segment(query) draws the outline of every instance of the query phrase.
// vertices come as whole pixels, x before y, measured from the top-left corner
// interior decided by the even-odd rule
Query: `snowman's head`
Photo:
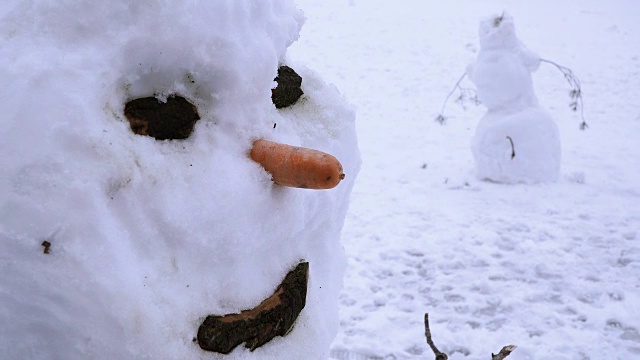
[[[0,140],[3,173],[0,179],[0,301],[0,323],[0,349],[8,349],[9,357],[26,358],[53,354],[65,358],[207,358],[211,356],[192,341],[206,316],[234,313],[253,308],[272,293],[290,270],[303,261],[310,263],[306,306],[289,334],[251,352],[239,346],[228,358],[282,359],[282,353],[293,358],[325,356],[337,326],[337,300],[344,264],[339,238],[348,200],[359,165],[353,112],[335,88],[325,84],[311,71],[285,57],[287,48],[297,39],[304,17],[289,0],[129,1],[39,0],[16,4],[0,19],[0,69],[3,131]],[[331,190],[309,190],[277,186],[264,168],[249,156],[256,138],[320,150],[334,155],[342,164],[346,178]],[[157,99],[157,104],[182,103],[171,108],[191,120],[193,129],[176,138],[134,132],[126,106],[138,99]],[[303,96],[291,107],[277,109],[272,98],[279,66],[287,63],[301,75]],[[46,240],[48,253],[41,247]]]
[[[537,69],[540,63],[540,59],[538,55],[528,50],[516,36],[513,19],[507,12],[501,15],[490,17],[480,22],[479,31],[481,49],[475,62],[467,66],[467,74],[476,86],[478,98],[489,110],[511,111],[520,109],[524,107],[536,105],[537,101],[534,91],[531,73]]]
[[[489,17],[482,21],[479,28],[479,36],[481,48],[483,50],[506,49],[513,49],[518,47],[520,43],[516,35],[513,17],[504,11],[502,14]]]

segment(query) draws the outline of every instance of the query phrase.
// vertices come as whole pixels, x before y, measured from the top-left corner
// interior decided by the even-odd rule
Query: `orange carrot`
[[[259,139],[254,142],[250,154],[251,158],[262,166],[268,172],[272,175],[272,180],[279,185],[301,188],[316,189],[329,189],[335,187],[345,177],[342,166],[334,156],[320,151]]]

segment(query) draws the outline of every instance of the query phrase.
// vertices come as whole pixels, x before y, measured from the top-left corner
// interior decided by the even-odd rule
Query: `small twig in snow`
[[[517,347],[518,346],[513,345],[510,345],[503,347],[499,353],[497,354],[492,354],[492,360],[502,360],[504,359],[514,351]]]
[[[432,339],[430,328],[429,326],[428,313],[425,313],[424,319],[425,327],[425,332],[426,340],[428,344],[434,353],[435,355],[435,360],[448,360],[448,358],[447,354],[440,352],[435,345]]]
[[[425,313],[424,317],[425,331],[425,335],[427,343],[435,355],[435,360],[448,360],[448,355],[439,351],[433,342],[430,328],[429,323],[429,317],[428,313]],[[493,360],[503,360],[513,352],[518,346],[513,345],[509,345],[502,348],[498,354],[491,354]]]
[[[564,66],[558,64],[552,61],[544,59],[540,59],[541,61],[552,65],[556,67],[564,76],[567,81],[570,85],[572,89],[570,92],[570,96],[572,100],[570,106],[573,111],[578,111],[579,108],[582,121],[580,125],[580,130],[585,130],[588,126],[585,120],[584,115],[584,110],[582,94],[581,85],[579,78],[574,74],[572,70]]]
[[[510,143],[512,148],[511,159],[515,158],[516,154],[515,153],[515,148],[514,143],[511,137],[509,136],[505,137],[508,139]]]

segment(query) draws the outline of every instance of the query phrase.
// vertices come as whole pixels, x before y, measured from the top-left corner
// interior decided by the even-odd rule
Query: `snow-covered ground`
[[[331,353],[335,359],[433,359],[424,337],[423,314],[429,312],[434,342],[451,359],[487,359],[506,344],[519,346],[508,359],[640,359],[640,130],[640,3],[634,0],[600,1],[471,1],[297,0],[308,18],[299,40],[289,49],[289,56],[307,64],[340,89],[357,108],[357,125],[363,165],[354,189],[342,239],[349,261],[340,307],[341,325]],[[581,80],[588,131],[579,130],[580,116],[569,109],[569,86],[558,70],[544,63],[532,76],[539,101],[558,121],[562,146],[561,178],[557,183],[534,185],[504,185],[476,180],[470,144],[476,126],[486,108],[471,105],[465,110],[450,100],[445,112],[449,117],[444,127],[433,121],[449,91],[479,50],[477,28],[481,19],[506,10],[513,16],[519,38],[540,56],[571,68]]]

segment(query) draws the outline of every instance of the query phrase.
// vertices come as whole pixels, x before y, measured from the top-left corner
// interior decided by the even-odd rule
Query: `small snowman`
[[[0,359],[126,359],[325,360],[338,327],[338,298],[347,261],[339,238],[360,162],[353,109],[335,87],[324,82],[315,72],[287,57],[287,48],[298,39],[305,17],[291,0],[197,0],[182,2],[166,0],[97,2],[89,0],[11,2],[0,14],[0,125]]]
[[[526,48],[516,36],[513,18],[506,13],[483,20],[479,28],[480,50],[476,61],[468,66],[467,75],[476,86],[478,99],[487,107],[487,112],[478,124],[471,146],[475,162],[477,175],[480,179],[504,183],[525,183],[550,182],[558,180],[560,169],[561,149],[558,129],[554,119],[539,104],[534,91],[531,73],[539,67],[541,61],[539,56]]]

